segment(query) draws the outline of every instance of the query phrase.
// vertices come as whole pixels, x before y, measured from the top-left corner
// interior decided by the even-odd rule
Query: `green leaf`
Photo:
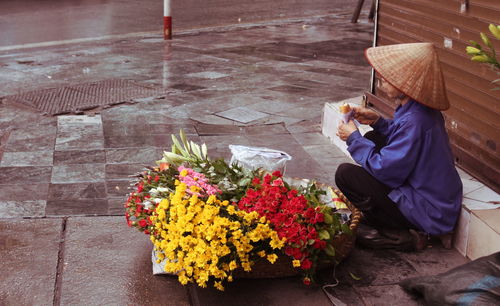
[[[243,187],[248,185],[249,183],[250,185],[251,179],[249,178],[245,178],[241,179],[238,183],[238,186]]]
[[[329,224],[333,224],[333,216],[329,213],[324,213],[324,221],[325,223],[331,225]]]
[[[184,145],[184,148],[187,150],[185,151],[190,151],[190,146],[184,131],[183,130],[182,128],[179,133],[181,140]]]
[[[172,146],[171,152],[175,154],[181,154],[181,153],[173,143]]]
[[[331,237],[334,237],[336,233],[335,229],[333,228],[328,228],[328,231]]]
[[[171,134],[173,143],[180,152],[184,157],[188,157],[190,156],[188,152],[184,150],[180,143],[175,136],[176,135],[172,135]]]
[[[343,233],[352,234],[352,232],[349,226],[349,225],[344,223],[344,224],[341,225],[341,229]]]
[[[496,26],[494,24],[490,24],[489,27],[490,32],[498,39],[500,39],[500,29]]]
[[[480,53],[482,53],[480,52],[482,51],[477,48],[471,46],[467,46],[466,49],[466,53],[470,55],[476,55]]]
[[[200,146],[192,141],[190,141],[190,143],[191,149],[194,154],[198,159],[202,160],[203,158],[201,154]]]
[[[470,44],[477,48],[477,49],[482,50],[482,48],[480,44],[475,41],[471,40],[470,41],[469,40]]]
[[[326,248],[325,249],[325,253],[329,256],[334,257],[335,255],[335,249],[331,244],[327,244]]]
[[[208,151],[207,147],[205,143],[203,143],[201,147],[202,158],[205,159],[207,159],[207,151]]]
[[[491,42],[488,37],[485,33],[480,33],[481,38],[485,45],[486,45],[490,48],[492,48],[492,46]]]
[[[307,244],[309,245],[313,245],[315,242],[315,240],[313,239],[309,239]]]
[[[217,162],[213,164],[215,171],[218,173],[224,173],[225,171],[225,167],[219,162]]]
[[[349,273],[351,277],[352,279],[353,277],[353,279],[358,281],[362,279],[361,277],[358,277],[351,272],[349,272]]]
[[[340,231],[341,227],[340,216],[340,214],[336,213],[331,216],[333,217],[332,228],[336,231]]]
[[[471,58],[472,61],[481,62],[489,62],[490,60],[488,56],[486,55],[476,55]]]
[[[318,232],[318,237],[322,240],[326,240],[330,239],[330,235],[328,231],[323,229]]]

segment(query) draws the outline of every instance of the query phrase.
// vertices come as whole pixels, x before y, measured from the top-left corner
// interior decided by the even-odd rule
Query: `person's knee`
[[[341,188],[344,184],[346,182],[346,178],[349,177],[353,170],[356,165],[355,165],[348,163],[344,163],[339,165],[335,173],[335,182],[337,186],[337,187]]]

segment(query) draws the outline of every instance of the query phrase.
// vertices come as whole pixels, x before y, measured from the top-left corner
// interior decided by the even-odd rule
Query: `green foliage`
[[[493,69],[497,70],[497,74],[500,75],[500,64],[496,57],[496,53],[495,49],[488,36],[484,33],[480,33],[481,40],[485,47],[484,47],[479,43],[475,41],[471,40],[470,45],[466,47],[466,53],[471,56],[471,60],[477,62],[490,64],[493,68]],[[495,39],[500,39],[500,25],[489,24],[489,30]],[[492,81],[493,84],[500,83],[500,79],[495,79],[497,80]],[[500,87],[497,87],[492,90],[500,90]]]

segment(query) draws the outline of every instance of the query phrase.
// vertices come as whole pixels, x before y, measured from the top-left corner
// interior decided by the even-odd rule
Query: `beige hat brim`
[[[369,48],[365,50],[365,56],[372,67],[387,81],[406,95],[418,102],[434,109],[445,110],[450,107],[449,101],[447,97],[445,85],[438,57],[433,45],[430,43],[412,43],[410,44],[401,44],[373,47]]]

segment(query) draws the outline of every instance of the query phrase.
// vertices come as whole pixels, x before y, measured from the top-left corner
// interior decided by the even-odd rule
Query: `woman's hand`
[[[380,115],[374,111],[364,107],[353,107],[354,113],[354,117],[358,122],[362,124],[371,125],[375,123],[380,117]]]
[[[341,140],[346,141],[351,134],[356,131],[357,131],[357,128],[353,120],[351,120],[347,123],[340,122],[338,126],[338,129],[336,134]]]

